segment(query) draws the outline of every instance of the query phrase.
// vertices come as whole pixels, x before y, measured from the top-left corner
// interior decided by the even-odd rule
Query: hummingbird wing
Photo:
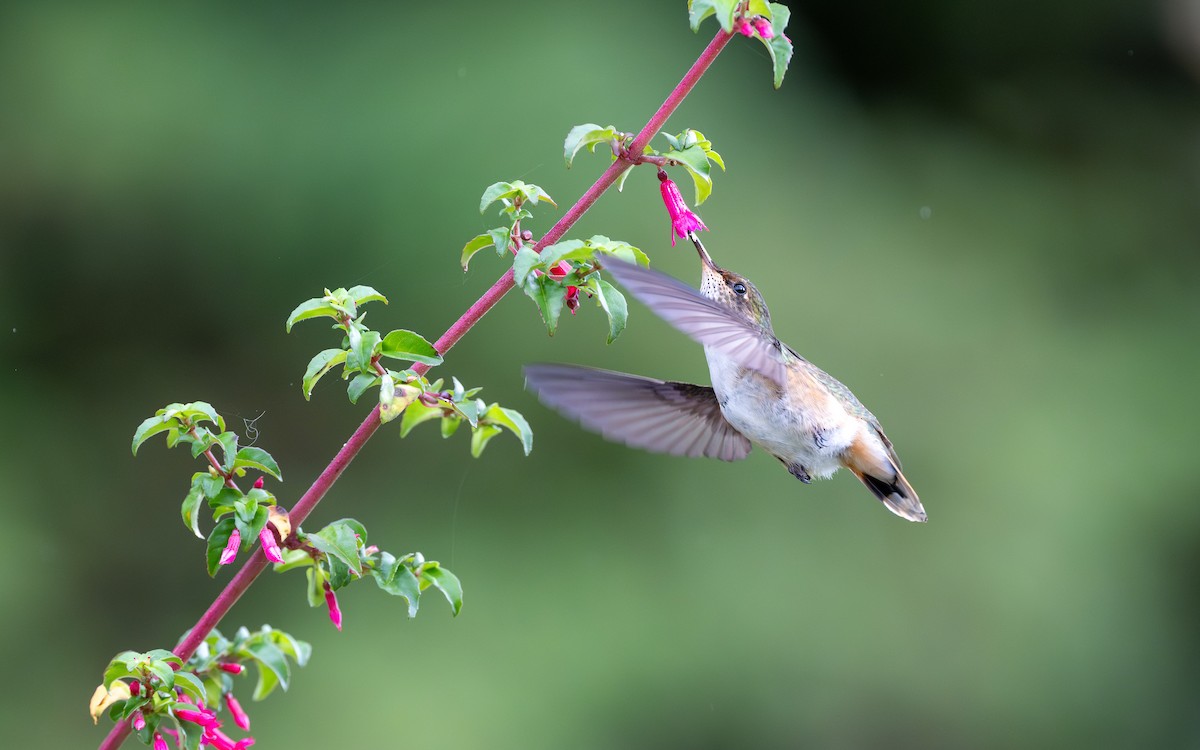
[[[634,447],[671,455],[702,456],[730,461],[746,458],[752,443],[724,419],[712,387],[667,381],[578,366],[535,363],[524,368],[527,385],[536,392],[542,402],[608,439]]]
[[[745,367],[756,371],[783,386],[786,382],[786,367],[780,341],[768,331],[738,317],[722,305],[703,296],[695,289],[666,274],[607,257],[603,266],[626,288],[664,320],[704,346],[709,347]]]

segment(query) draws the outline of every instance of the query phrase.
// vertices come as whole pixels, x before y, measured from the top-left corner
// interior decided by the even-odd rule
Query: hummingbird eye
[[[739,295],[745,295],[747,291],[746,287],[742,282],[737,282],[732,287],[735,293]]]

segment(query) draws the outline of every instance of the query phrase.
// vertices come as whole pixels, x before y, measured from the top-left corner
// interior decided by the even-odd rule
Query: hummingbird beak
[[[689,232],[688,237],[693,243],[696,248],[702,262],[709,270],[714,271],[720,270],[713,261],[695,232]]]

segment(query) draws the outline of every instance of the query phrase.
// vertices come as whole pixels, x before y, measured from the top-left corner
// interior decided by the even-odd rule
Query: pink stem
[[[267,561],[260,547],[250,557],[173,651],[185,662],[266,567]],[[377,405],[355,431],[288,514],[294,526],[300,526],[381,424]],[[630,152],[639,153],[686,97],[732,36],[720,31],[630,144]],[[434,343],[435,350],[444,355],[514,286],[513,271],[509,269]],[[538,242],[535,249],[557,242],[633,162],[619,159],[610,165],[585,193]],[[130,723],[126,721],[116,724],[100,745],[98,750],[116,750],[130,733]],[[430,366],[418,364],[411,369],[423,375]]]

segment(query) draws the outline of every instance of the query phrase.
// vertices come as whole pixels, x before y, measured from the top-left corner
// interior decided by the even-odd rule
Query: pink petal
[[[220,557],[219,562],[220,565],[226,565],[234,561],[241,542],[240,531],[235,528],[229,538],[227,544]]]
[[[259,537],[264,553],[268,560],[275,563],[282,563],[283,559],[275,536],[269,525],[263,528],[260,532]]]
[[[234,696],[231,693],[226,695],[227,706],[232,717],[236,725],[243,730],[250,730],[250,719]]]

